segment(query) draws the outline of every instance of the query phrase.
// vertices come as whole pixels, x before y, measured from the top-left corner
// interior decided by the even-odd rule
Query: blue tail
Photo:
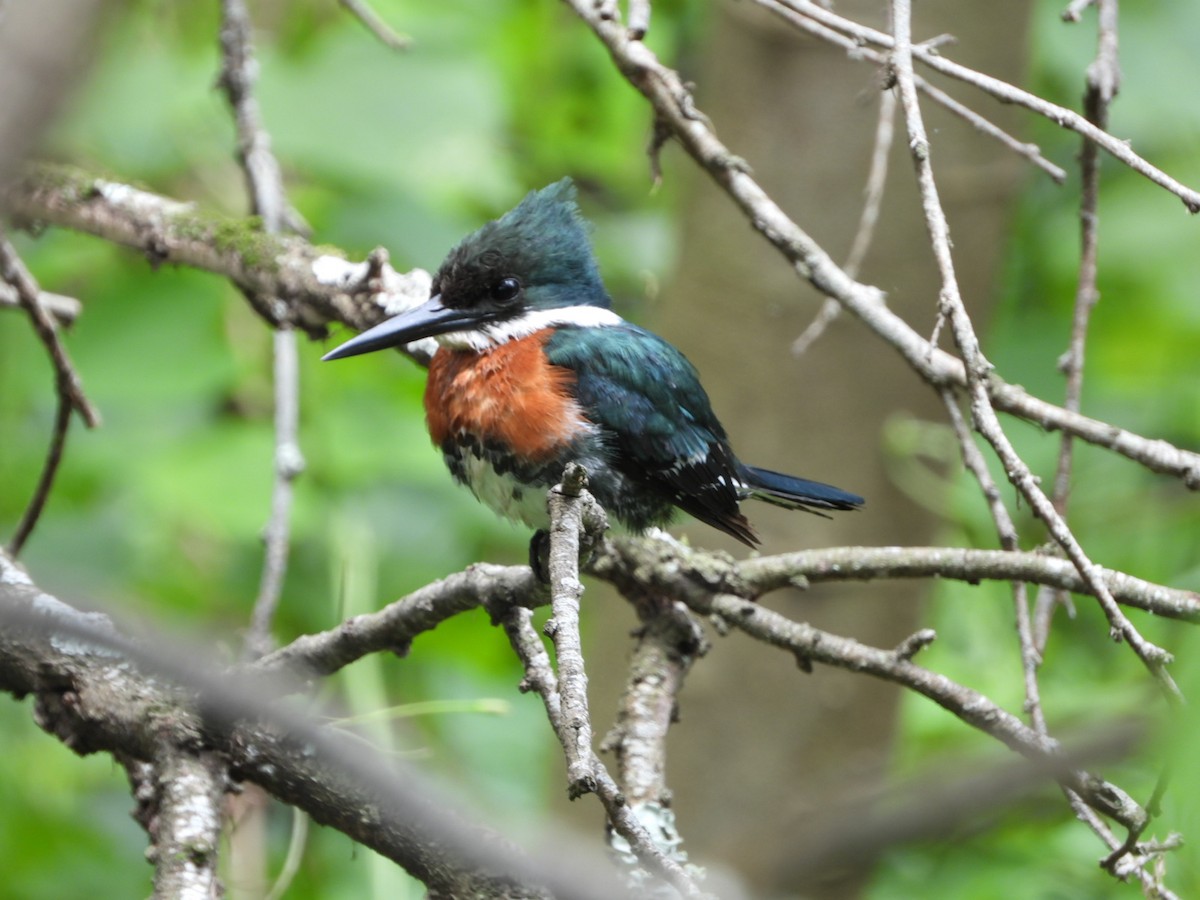
[[[785,508],[800,509],[822,515],[824,510],[855,510],[864,504],[864,498],[833,486],[742,464],[742,477],[749,489],[748,496]]]

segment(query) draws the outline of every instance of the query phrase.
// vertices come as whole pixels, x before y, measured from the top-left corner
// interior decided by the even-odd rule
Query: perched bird
[[[743,464],[737,458],[691,363],[672,344],[616,315],[600,277],[570,179],[565,179],[527,195],[517,207],[463,239],[450,253],[433,279],[430,300],[366,331],[323,356],[329,361],[434,337],[439,347],[431,359],[424,401],[429,431],[454,477],[497,513],[536,528],[531,557],[549,524],[545,494],[572,460],[586,468],[591,492],[610,515],[635,532],[668,522],[677,507],[751,547],[759,540],[739,508],[740,500],[754,498],[787,508],[817,512],[858,508],[864,499],[839,488]]]

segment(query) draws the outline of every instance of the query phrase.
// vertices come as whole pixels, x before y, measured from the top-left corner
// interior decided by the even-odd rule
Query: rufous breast
[[[429,433],[437,446],[458,435],[468,435],[480,441],[502,444],[518,455],[535,462],[547,460],[591,426],[574,398],[575,375],[571,370],[548,363],[544,349],[552,329],[544,329],[524,338],[511,340],[484,351],[439,349],[430,363],[425,395],[425,404]]]

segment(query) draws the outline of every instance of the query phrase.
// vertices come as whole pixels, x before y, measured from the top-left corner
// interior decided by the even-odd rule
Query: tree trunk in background
[[[895,354],[844,315],[804,357],[794,359],[789,346],[812,319],[823,299],[797,276],[705,176],[669,149],[664,176],[687,181],[679,270],[647,324],[677,345],[695,363],[742,460],[833,483],[868,497],[865,510],[827,520],[752,503],[745,509],[764,538],[764,553],[843,544],[921,544],[932,540],[938,520],[895,487],[888,469],[905,461],[886,458],[882,437],[888,418],[907,415],[944,422],[939,400]],[[869,876],[869,866],[832,874],[821,884],[788,884],[787,863],[810,830],[821,830],[842,800],[877,786],[889,760],[900,691],[867,677],[820,668],[805,676],[785,653],[769,653],[733,633],[694,668],[681,697],[681,720],[672,736],[668,775],[685,844],[695,861],[743,873],[754,896],[855,897]],[[806,39],[748,3],[724,3],[715,11],[709,39],[683,76],[696,79],[699,105],[776,200],[837,259],[845,258],[857,226],[877,116],[880,72],[837,49]],[[1015,156],[932,105],[924,105],[937,175],[949,218],[963,295],[977,323],[986,323],[1000,267],[1014,192],[1028,174]],[[889,304],[919,330],[930,331],[935,321],[938,282],[916,194],[903,123],[898,115],[883,215],[861,278],[886,290]],[[823,586],[773,595],[768,605],[827,630],[888,648],[917,628],[923,584],[894,582],[860,586]],[[947,55],[1006,80],[1022,82],[1029,5],[930,0],[917,5],[916,41],[949,31],[959,39]],[[599,722],[621,689],[625,619],[593,614],[588,657]],[[1021,130],[1019,114],[959,85],[951,92],[1010,129]],[[699,546],[745,551],[709,528],[688,520],[677,528]],[[884,3],[844,2],[836,10],[882,28]],[[593,603],[609,605],[596,587]]]

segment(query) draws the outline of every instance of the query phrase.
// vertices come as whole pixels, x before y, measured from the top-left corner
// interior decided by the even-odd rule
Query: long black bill
[[[473,326],[478,324],[479,318],[478,314],[463,310],[444,307],[438,294],[422,305],[395,316],[361,333],[323,356],[325,361],[349,357],[405,344],[451,331],[461,325]]]

